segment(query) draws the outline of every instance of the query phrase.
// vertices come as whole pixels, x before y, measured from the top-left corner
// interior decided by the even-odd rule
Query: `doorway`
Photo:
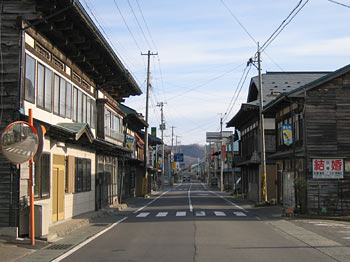
[[[52,181],[52,222],[55,222],[59,220],[63,220],[64,218],[64,206],[65,184],[65,156],[55,155],[53,155]]]

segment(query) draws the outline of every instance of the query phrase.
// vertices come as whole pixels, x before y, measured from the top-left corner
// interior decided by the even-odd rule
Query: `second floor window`
[[[122,129],[122,121],[117,115],[113,114],[110,110],[106,109],[105,110],[105,135],[119,140],[123,140]]]
[[[43,64],[30,55],[26,54],[25,61],[24,99],[28,102],[35,104],[35,102],[37,107],[46,111],[51,112],[63,118],[71,119],[75,122],[84,123],[88,123],[90,127],[95,128],[95,100],[76,86],[73,86],[69,79],[65,78],[48,66]]]

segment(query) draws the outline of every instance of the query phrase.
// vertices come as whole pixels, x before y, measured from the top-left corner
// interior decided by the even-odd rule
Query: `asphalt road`
[[[274,261],[315,261],[319,262],[330,261],[350,261],[350,252],[348,247],[280,217],[270,217],[256,209],[247,207],[234,203],[233,199],[216,191],[212,191],[199,182],[191,182],[179,185],[164,193],[156,198],[147,200],[136,206],[134,210],[125,213],[125,216],[116,218],[109,217],[111,225],[105,232],[87,243],[80,246],[54,261],[161,261],[185,261]]]

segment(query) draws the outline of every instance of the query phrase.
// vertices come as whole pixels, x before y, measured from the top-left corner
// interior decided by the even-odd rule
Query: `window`
[[[37,106],[51,112],[52,100],[51,102],[52,96],[52,74],[53,74],[51,70],[40,64],[38,64],[38,69],[37,80],[38,78],[37,87]]]
[[[38,81],[37,86],[38,84],[37,91],[37,106],[38,106],[42,108],[44,107],[44,95],[45,77],[45,69],[43,65],[39,64],[38,65],[38,74],[37,79],[38,77]]]
[[[73,91],[73,115],[72,119],[73,121],[77,121],[77,110],[78,96],[78,92],[77,88],[74,88]]]
[[[52,110],[52,79],[53,73],[50,69],[46,68],[45,69],[45,80],[44,97],[44,108],[49,111],[51,112]]]
[[[35,162],[35,179],[34,192],[34,196],[37,198],[42,198],[49,197],[50,191],[50,154],[48,153],[43,153],[39,161]]]
[[[91,99],[89,98],[87,98],[87,104],[86,109],[87,107],[86,114],[86,121],[90,126],[91,127],[92,127],[91,122],[91,112],[92,106]]]
[[[81,192],[86,192],[91,190],[91,160],[89,159],[79,158],[75,158],[75,191],[76,193]]]
[[[59,98],[60,92],[59,88],[60,82],[60,77],[57,75],[55,75],[54,80],[54,112],[55,114],[59,114],[59,106],[60,96]]]
[[[66,89],[66,117],[70,119],[71,119],[72,109],[72,86],[71,84],[67,82]]]
[[[78,91],[78,95],[77,108],[77,122],[81,123],[82,121],[82,99],[83,93],[80,91]]]
[[[59,109],[59,115],[63,117],[65,117],[66,113],[65,114],[66,100],[66,83],[65,79],[61,78],[60,79],[60,92]]]
[[[110,136],[111,136],[111,113],[110,111],[106,109],[105,112],[105,135]]]
[[[82,106],[83,104],[82,109],[83,107],[82,114],[82,122],[85,123],[87,122],[86,118],[87,112],[86,101],[87,97],[84,93],[83,95],[83,99]]]
[[[35,62],[36,62],[31,56],[27,55],[26,56],[25,76],[25,92],[24,96],[25,100],[26,100],[32,103],[35,103]]]

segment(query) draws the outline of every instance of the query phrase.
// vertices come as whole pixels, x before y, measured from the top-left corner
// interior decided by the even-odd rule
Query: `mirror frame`
[[[34,127],[34,126],[29,123],[25,121],[16,121],[14,122],[9,124],[4,130],[1,134],[0,138],[0,145],[2,154],[7,160],[13,164],[22,164],[27,162],[31,159],[34,159],[34,157],[37,153],[39,146],[39,138],[37,130]],[[7,131],[16,124],[24,124],[28,126],[33,132],[36,135],[37,145],[35,149],[35,151],[32,157],[29,159],[23,162],[14,162],[11,160],[4,154],[3,149],[3,136],[5,133]]]

